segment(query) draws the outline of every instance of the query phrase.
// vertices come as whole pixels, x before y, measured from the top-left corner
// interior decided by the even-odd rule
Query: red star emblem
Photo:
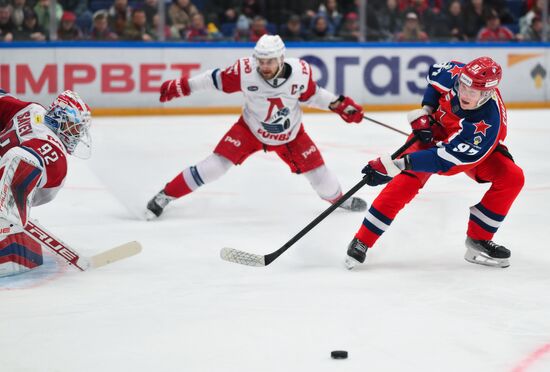
[[[485,136],[486,136],[486,130],[492,126],[484,122],[484,120],[481,121],[473,124],[474,125],[476,129],[475,128],[474,134],[481,133]]]
[[[456,65],[449,70],[450,75],[451,73],[451,78],[453,78],[459,74],[461,72],[462,68]]]

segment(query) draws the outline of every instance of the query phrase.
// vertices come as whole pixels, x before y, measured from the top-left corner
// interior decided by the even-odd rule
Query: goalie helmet
[[[91,123],[91,114],[89,106],[85,103],[76,92],[68,90],[59,95],[50,106],[47,110],[44,122],[59,138],[64,145],[68,153],[81,158],[88,158],[91,153],[91,139],[89,131]]]
[[[469,88],[481,91],[481,97],[476,106],[479,107],[489,100],[494,90],[498,85],[502,77],[502,69],[500,65],[489,57],[481,57],[475,59],[464,66],[461,71],[457,80],[458,84],[462,84]]]

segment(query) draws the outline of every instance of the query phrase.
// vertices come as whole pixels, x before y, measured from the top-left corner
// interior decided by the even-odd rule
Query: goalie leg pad
[[[7,235],[0,235],[0,277],[20,274],[36,268],[43,264],[43,258],[41,245],[22,232],[13,234]]]
[[[0,217],[12,223],[17,226],[25,226],[28,220],[30,208],[34,194],[42,176],[43,168],[38,158],[23,148],[13,148],[6,152],[0,161]]]

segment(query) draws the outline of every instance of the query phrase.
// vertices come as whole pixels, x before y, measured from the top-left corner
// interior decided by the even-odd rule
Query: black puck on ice
[[[331,352],[331,358],[336,359],[347,359],[348,355],[348,352],[343,350],[336,350]]]

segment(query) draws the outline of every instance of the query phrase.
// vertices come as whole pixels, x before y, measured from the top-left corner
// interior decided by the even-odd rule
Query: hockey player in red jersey
[[[491,183],[490,187],[479,203],[471,207],[467,233],[465,258],[468,262],[503,268],[509,266],[510,251],[491,240],[504,219],[524,184],[524,176],[520,167],[516,165],[509,151],[503,144],[507,130],[507,113],[498,88],[502,73],[501,66],[490,58],[482,56],[465,65],[457,62],[432,65],[427,78],[429,84],[424,95],[421,109],[410,111],[408,118],[414,134],[421,140],[396,161],[389,156],[383,156],[369,162],[363,170],[369,185],[378,185],[388,183],[369,208],[362,225],[347,249],[346,265],[351,269],[357,264],[365,261],[367,251],[389,227],[399,211],[414,198],[432,174],[451,175],[463,172],[479,183]],[[430,126],[431,115],[436,123]]]
[[[24,272],[42,265],[42,254],[40,245],[33,241],[22,232],[29,219],[30,208],[51,201],[63,185],[67,171],[67,153],[83,158],[89,157],[91,146],[89,131],[91,120],[90,109],[75,92],[66,91],[59,95],[47,109],[36,103],[22,101],[0,89],[0,276],[12,275]]]
[[[191,79],[181,78],[164,82],[161,87],[160,101],[165,102],[174,98],[186,96],[201,90],[217,90],[227,93],[242,92],[245,101],[242,114],[217,145],[212,154],[195,165],[184,169],[147,203],[147,219],[159,217],[169,202],[194,191],[201,186],[214,181],[227,172],[232,166],[241,164],[251,155],[260,150],[275,152],[290,168],[293,173],[305,175],[319,196],[329,202],[335,202],[343,193],[336,177],[326,166],[318,148],[303,128],[300,102],[318,108],[335,111],[348,123],[359,123],[363,118],[363,109],[349,97],[338,97],[317,85],[313,80],[311,68],[307,62],[294,58],[285,58],[285,45],[279,36],[263,35],[256,44],[253,57],[241,58],[232,66],[224,70],[207,71]],[[342,204],[342,208],[354,211],[364,211],[367,205],[362,199],[354,197]]]

